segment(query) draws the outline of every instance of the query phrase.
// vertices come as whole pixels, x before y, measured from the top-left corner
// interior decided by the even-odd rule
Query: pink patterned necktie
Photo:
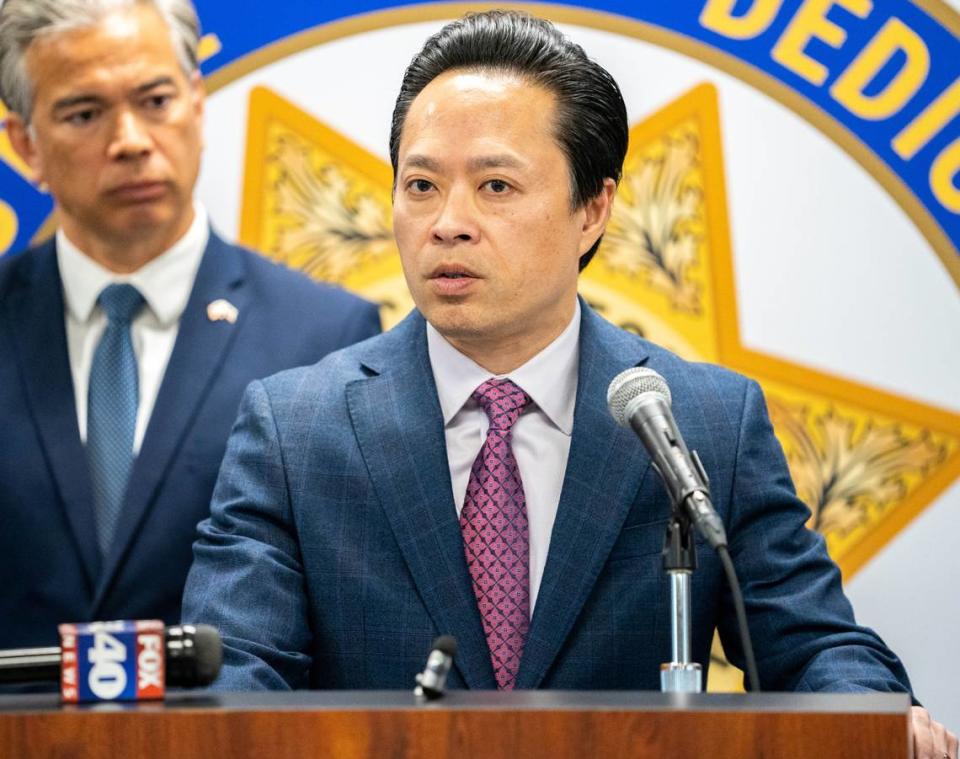
[[[525,392],[508,379],[491,379],[480,385],[472,396],[485,411],[490,421],[487,437],[472,467],[460,520],[466,556],[498,686],[502,690],[513,689],[529,626],[530,617],[529,572],[529,525],[521,478],[511,446],[512,427],[530,400]]]

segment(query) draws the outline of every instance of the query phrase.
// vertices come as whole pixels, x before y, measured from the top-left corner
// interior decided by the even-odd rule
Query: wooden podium
[[[408,692],[314,692],[235,694],[175,694],[164,703],[62,707],[53,695],[0,696],[0,757],[15,759],[58,757],[79,759],[172,757],[176,759],[279,759],[309,757],[368,758],[499,758],[622,757],[743,759],[762,756],[774,759],[903,759],[909,755],[909,698],[903,694],[722,694],[670,695],[642,692],[486,692],[454,691],[435,703],[420,702]]]

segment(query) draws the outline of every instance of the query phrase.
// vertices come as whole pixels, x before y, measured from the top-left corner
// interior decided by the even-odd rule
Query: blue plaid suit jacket
[[[184,620],[218,625],[225,639],[225,663],[216,687],[231,690],[266,688],[411,688],[435,635],[452,634],[460,642],[451,687],[495,688],[495,680],[464,556],[447,463],[441,411],[428,359],[424,319],[416,311],[394,330],[329,356],[315,366],[282,373],[248,387],[214,494],[211,518],[201,525],[184,601]],[[578,388],[573,438],[546,567],[517,681],[521,688],[659,689],[659,664],[670,659],[669,589],[660,554],[671,506],[642,446],[631,431],[616,426],[606,408],[605,393],[610,380],[625,367],[646,364],[664,376],[672,390],[676,422],[710,474],[713,497],[731,538],[731,552],[743,586],[763,688],[779,690],[910,690],[901,664],[874,633],[857,625],[821,538],[803,526],[810,512],[796,497],[757,384],[715,366],[692,364],[608,323],[583,304]],[[702,543],[693,584],[693,659],[707,664],[715,627],[735,664],[742,660],[731,602],[716,555]]]

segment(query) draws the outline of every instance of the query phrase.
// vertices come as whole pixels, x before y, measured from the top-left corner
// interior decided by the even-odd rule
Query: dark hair
[[[429,39],[407,67],[393,113],[390,137],[390,156],[395,177],[398,169],[399,142],[409,107],[418,94],[437,76],[454,69],[482,70],[514,73],[553,93],[557,102],[555,137],[567,160],[571,176],[571,201],[574,209],[580,208],[602,192],[604,180],[610,177],[619,183],[628,140],[628,129],[625,105],[619,88],[610,74],[597,63],[589,59],[581,47],[571,42],[550,22],[522,12],[494,10],[480,13],[472,13],[446,25]],[[581,271],[592,258],[600,244],[600,238],[580,259]]]

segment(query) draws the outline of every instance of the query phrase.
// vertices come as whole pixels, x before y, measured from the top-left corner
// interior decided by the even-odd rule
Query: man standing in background
[[[328,352],[380,332],[377,308],[344,292],[311,281],[220,239],[210,228],[205,210],[192,200],[201,157],[204,95],[197,59],[199,24],[190,0],[7,0],[0,9],[0,93],[10,113],[6,127],[13,147],[53,195],[59,225],[55,240],[0,262],[0,614],[0,648],[54,644],[58,623],[117,618],[159,618],[171,623],[180,620],[180,599],[197,522],[206,517],[214,481],[243,389],[252,380],[292,366],[313,363]]]

